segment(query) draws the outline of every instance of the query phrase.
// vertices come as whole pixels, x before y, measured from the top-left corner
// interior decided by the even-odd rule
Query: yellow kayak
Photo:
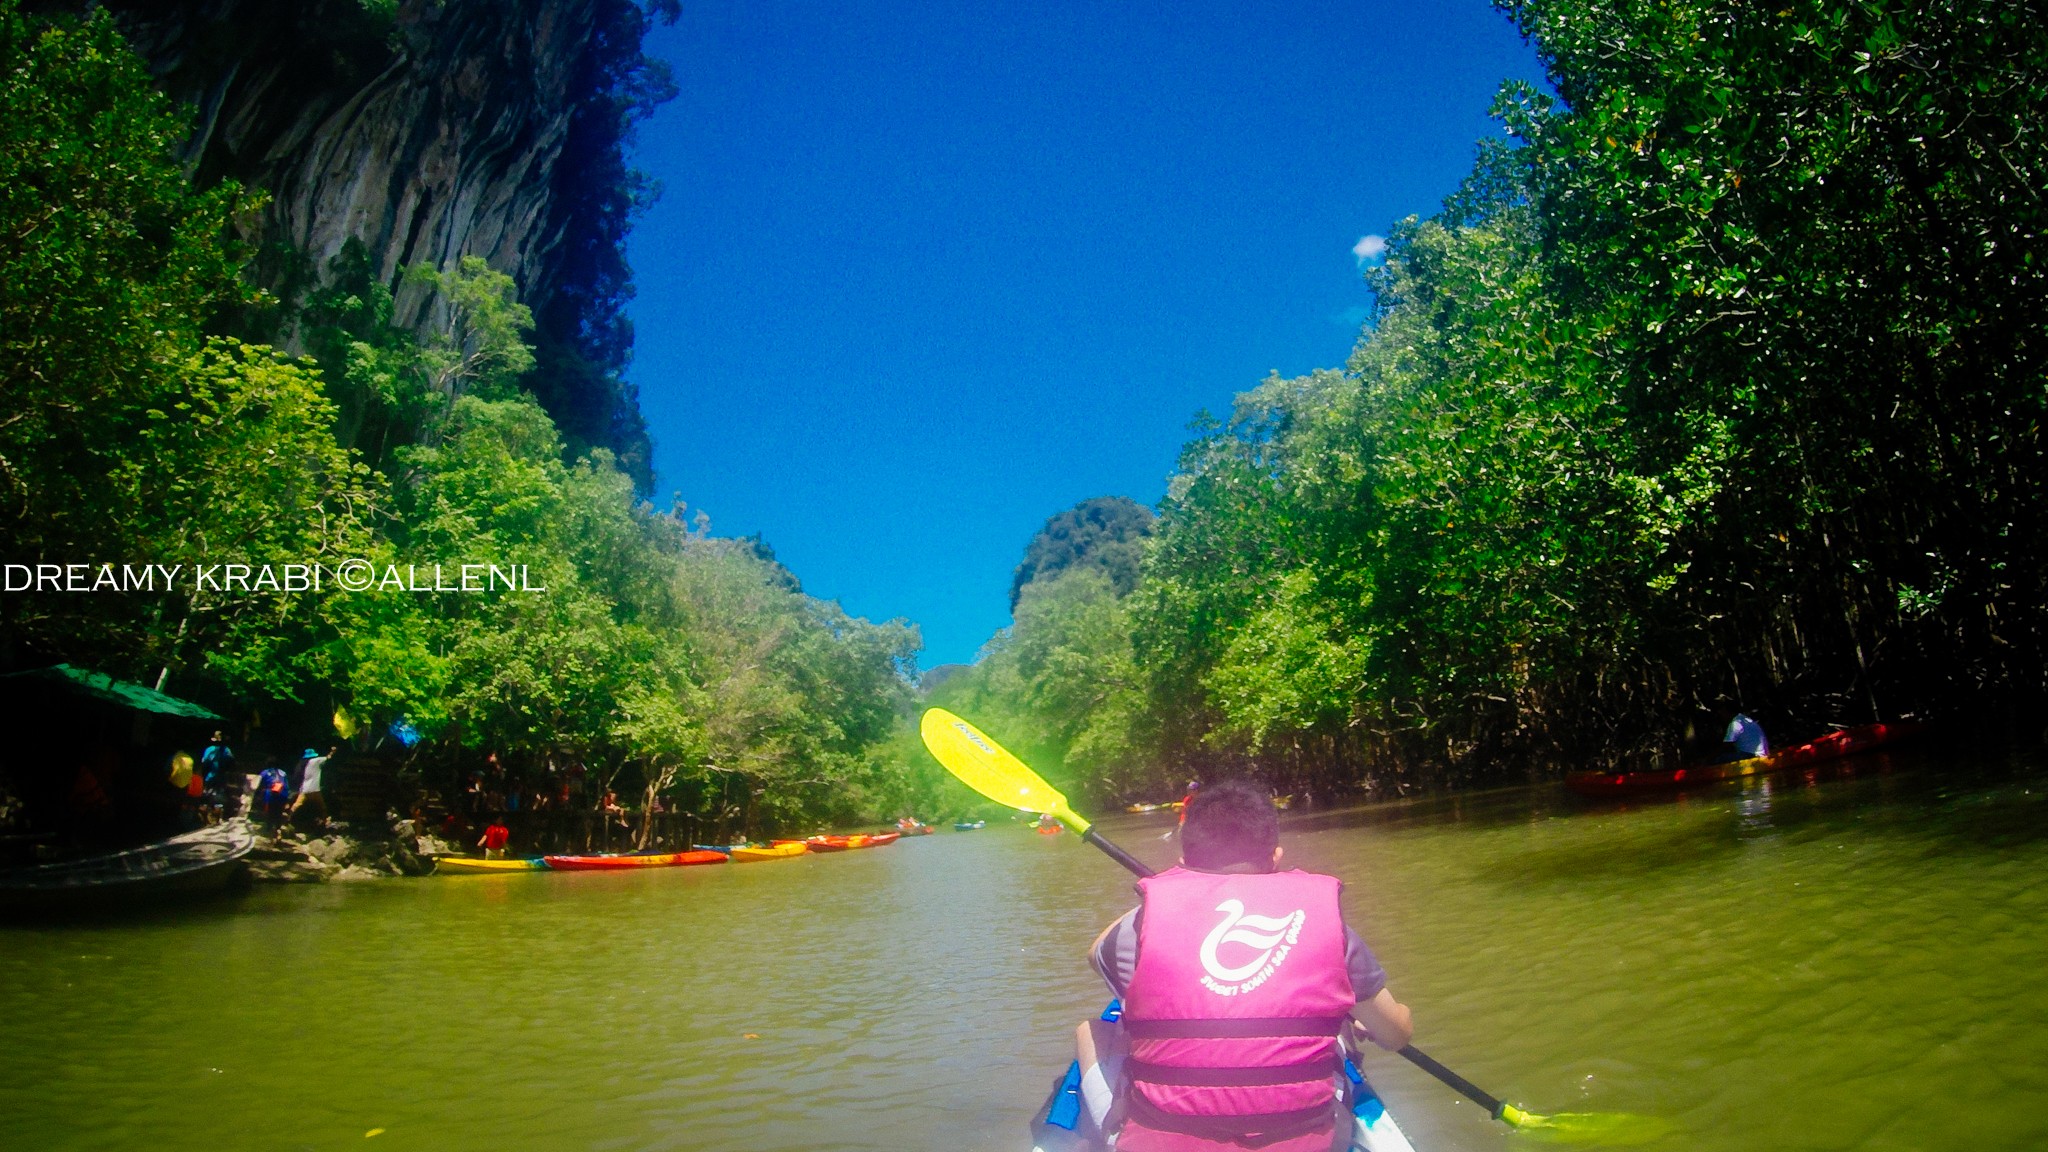
[[[806,854],[809,846],[803,841],[782,841],[768,847],[734,847],[729,854],[732,862],[748,862],[789,858]]]
[[[541,858],[520,858],[490,859],[450,856],[436,857],[436,872],[455,874],[489,874],[524,871],[545,870],[546,866]]]

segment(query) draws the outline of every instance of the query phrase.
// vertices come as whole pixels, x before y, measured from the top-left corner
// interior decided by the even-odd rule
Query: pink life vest
[[[1175,868],[1138,882],[1142,900],[1136,969],[1125,995],[1123,1021],[1132,1049],[1125,1066],[1132,1087],[1127,1096],[1131,1119],[1143,1127],[1223,1139],[1250,1134],[1277,1136],[1326,1128],[1333,1118],[1334,1078],[1340,1067],[1335,1037],[1357,1001],[1346,965],[1346,935],[1339,902],[1341,880],[1298,870],[1256,874],[1219,874]]]

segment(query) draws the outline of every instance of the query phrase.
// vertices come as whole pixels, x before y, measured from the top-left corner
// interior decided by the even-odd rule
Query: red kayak
[[[1913,719],[1886,724],[1873,724],[1842,730],[1766,756],[1725,763],[1655,771],[1574,773],[1565,778],[1566,785],[1581,795],[1603,798],[1636,795],[1694,787],[1732,779],[1781,772],[1835,760],[1903,740],[1921,731],[1925,725]]]
[[[730,858],[724,853],[705,850],[641,855],[560,855],[543,857],[548,868],[558,870],[616,870],[725,863]]]
[[[875,834],[833,835],[814,836],[804,841],[812,852],[834,852],[876,847],[893,843],[902,835],[894,831]]]

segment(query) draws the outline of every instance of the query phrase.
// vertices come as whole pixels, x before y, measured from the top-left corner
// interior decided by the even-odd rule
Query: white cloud
[[[1387,248],[1387,243],[1384,237],[1376,235],[1366,235],[1361,237],[1351,250],[1360,265],[1384,255]]]

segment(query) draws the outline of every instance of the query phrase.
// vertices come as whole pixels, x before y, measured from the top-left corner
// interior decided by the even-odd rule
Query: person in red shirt
[[[506,848],[509,838],[509,830],[500,818],[494,818],[488,826],[478,843],[485,849],[485,859],[503,859],[506,854]]]

